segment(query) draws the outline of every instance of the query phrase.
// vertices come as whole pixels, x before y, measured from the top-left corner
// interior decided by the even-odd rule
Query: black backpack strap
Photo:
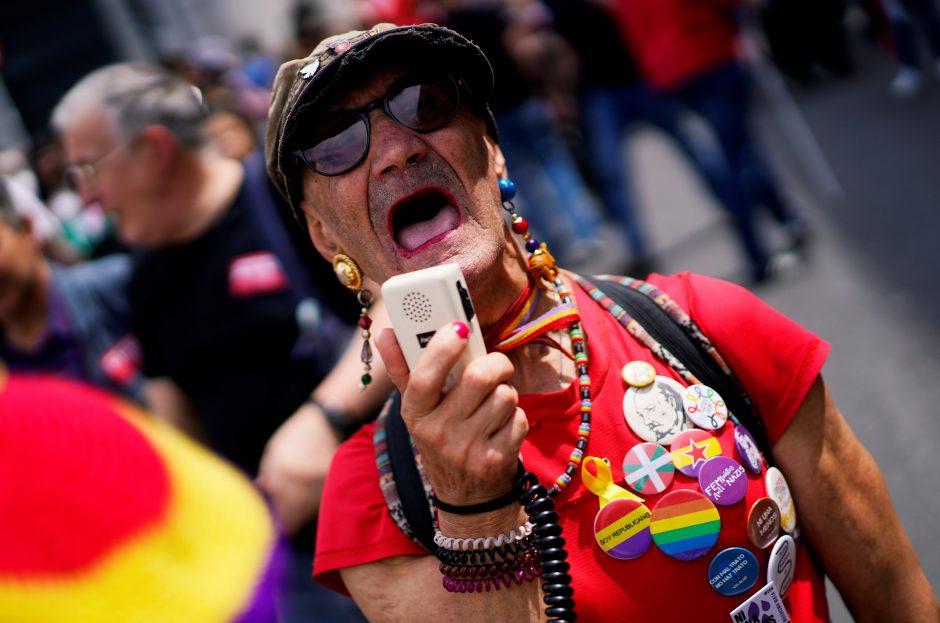
[[[391,404],[385,415],[385,429],[388,457],[403,515],[403,520],[407,523],[409,536],[421,544],[431,552],[435,552],[434,536],[435,530],[424,487],[416,464],[409,433],[401,416],[401,394],[396,390],[391,399]]]
[[[745,395],[737,382],[722,370],[715,360],[696,339],[651,298],[639,290],[614,281],[587,276],[583,277],[631,315],[650,335],[655,340],[668,350],[680,361],[704,384],[717,391],[727,404],[731,413],[751,432],[768,463],[772,464],[770,446],[763,421],[758,416],[751,401]]]

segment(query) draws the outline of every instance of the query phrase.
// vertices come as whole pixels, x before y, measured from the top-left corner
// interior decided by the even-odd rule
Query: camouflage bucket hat
[[[275,79],[265,145],[268,172],[274,184],[290,204],[295,217],[304,222],[299,206],[302,197],[301,182],[304,165],[292,152],[302,146],[304,127],[310,127],[319,104],[328,96],[347,86],[352,80],[369,72],[394,65],[436,66],[445,68],[456,76],[463,78],[471,94],[471,105],[486,122],[488,131],[495,141],[497,137],[496,124],[488,104],[493,87],[493,73],[490,65],[480,48],[455,31],[433,24],[400,27],[389,23],[380,23],[365,31],[353,31],[325,39],[306,57],[282,64]]]

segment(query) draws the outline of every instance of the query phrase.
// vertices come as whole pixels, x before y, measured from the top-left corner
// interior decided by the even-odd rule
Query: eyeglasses
[[[107,153],[91,162],[79,162],[68,165],[64,171],[64,179],[66,183],[72,190],[79,191],[82,186],[93,183],[101,168],[108,160],[112,159],[115,154],[127,146],[122,143],[112,149]]]
[[[409,129],[421,133],[429,133],[444,127],[454,119],[460,107],[460,92],[458,82],[448,73],[411,75],[397,81],[384,96],[359,109],[343,110],[332,113],[316,125],[311,138],[312,147],[292,152],[311,170],[325,176],[337,176],[352,170],[364,160],[369,151],[371,128],[368,114],[374,109],[382,108],[388,116]]]

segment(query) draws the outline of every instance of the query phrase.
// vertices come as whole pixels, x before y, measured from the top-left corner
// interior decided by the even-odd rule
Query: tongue
[[[396,241],[401,247],[408,251],[412,251],[427,242],[455,228],[458,223],[458,217],[456,209],[452,205],[447,205],[438,212],[433,218],[405,226],[397,232]]]

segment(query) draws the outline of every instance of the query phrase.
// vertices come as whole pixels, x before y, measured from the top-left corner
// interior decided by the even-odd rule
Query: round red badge
[[[596,541],[603,551],[610,556],[620,559],[634,559],[645,553],[652,543],[650,528],[650,511],[643,503],[636,500],[622,498],[613,500],[600,509],[595,518],[594,527]]]

